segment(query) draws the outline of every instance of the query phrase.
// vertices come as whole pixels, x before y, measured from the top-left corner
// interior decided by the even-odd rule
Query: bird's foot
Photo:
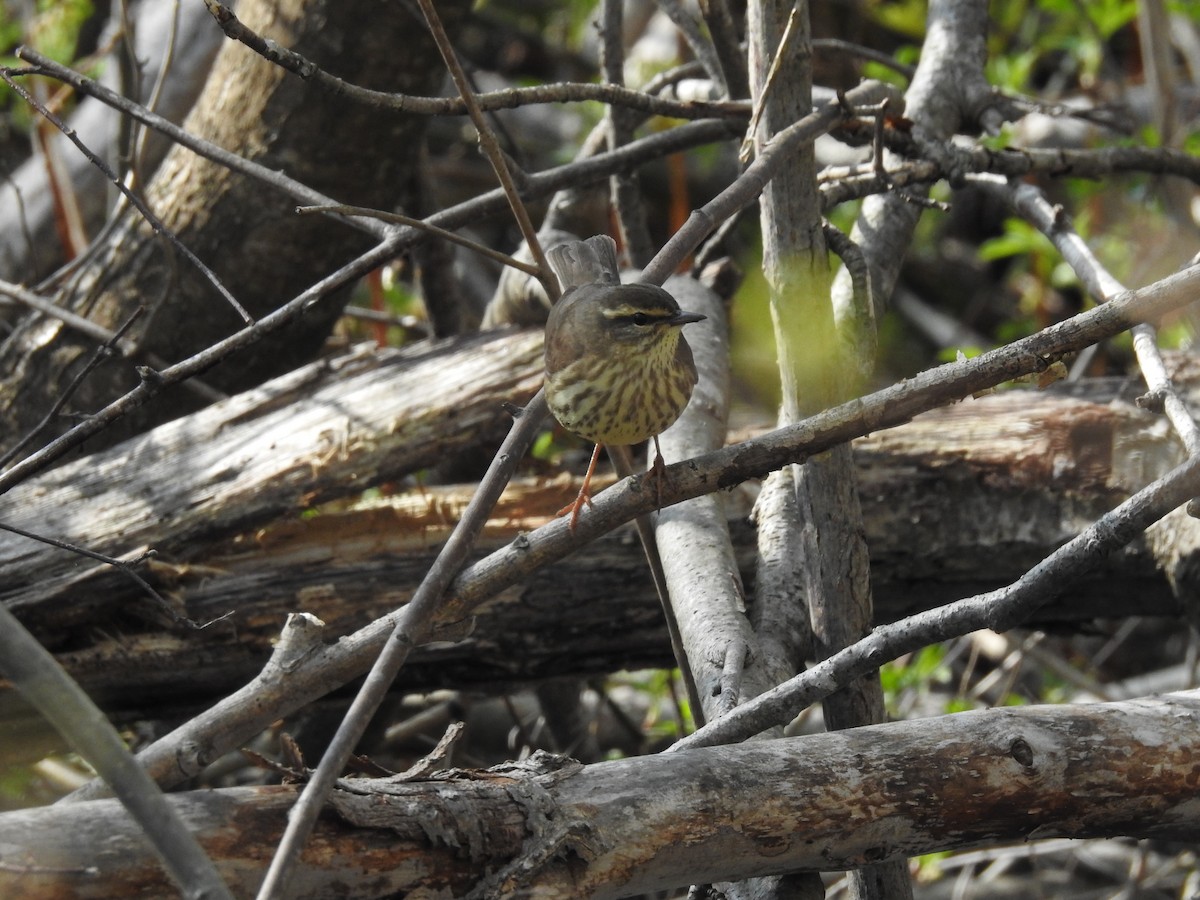
[[[575,500],[565,506],[556,513],[556,516],[563,516],[570,512],[569,530],[573,533],[576,529],[578,520],[582,509],[585,505],[592,506],[591,495],[587,492],[585,484],[580,490]]]
[[[591,507],[590,484],[603,444],[597,444],[594,449],[583,483],[575,500],[557,512],[557,516],[565,515],[569,511],[571,515],[569,523],[569,530],[573,533],[576,529],[580,513],[584,505]]]

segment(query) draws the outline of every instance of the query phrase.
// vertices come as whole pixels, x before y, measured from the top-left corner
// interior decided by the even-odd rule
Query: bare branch
[[[220,281],[214,272],[177,238],[149,208],[106,163],[81,141],[75,131],[43,105],[13,79],[13,74],[27,74],[29,70],[17,70],[1,67],[0,76],[9,86],[41,115],[62,132],[122,193],[158,235],[163,237],[194,266],[246,323],[253,324],[253,318]]]
[[[330,206],[303,206],[296,209],[297,213],[303,215],[319,213],[351,217],[367,217],[392,224],[405,225],[456,244],[504,265],[532,275],[538,275],[537,267],[512,256],[492,249],[466,237],[416,218],[397,213],[345,204],[337,204]]]
[[[1105,269],[1082,238],[1072,227],[1064,211],[1050,204],[1036,187],[1026,184],[1004,186],[997,191],[995,185],[989,186],[992,193],[998,193],[1018,212],[1024,216],[1052,242],[1098,302],[1103,302],[1125,291],[1125,287]],[[1152,323],[1140,323],[1132,328],[1134,350],[1149,391],[1146,403],[1163,409],[1190,456],[1200,455],[1200,429],[1187,405],[1173,388],[1157,345],[1157,330]]]
[[[831,102],[773,136],[754,161],[736,181],[703,207],[693,212],[683,227],[673,235],[643,272],[642,280],[652,284],[661,284],[717,225],[753,202],[760,194],[778,169],[785,164],[795,147],[812,141],[835,126],[851,108],[857,105],[871,105],[894,93],[893,87],[876,82],[865,82],[845,94],[845,104],[837,101]]]
[[[822,661],[805,672],[676,743],[672,749],[685,749],[741,741],[769,727],[789,721],[802,710],[845,684],[878,668],[882,663],[930,645],[985,628],[1001,632],[1017,626],[1074,580],[1137,536],[1155,522],[1200,493],[1200,457],[1191,457],[1177,469],[1143,490],[1100,519],[1008,587],[966,599],[880,627],[856,643]]]
[[[688,120],[711,118],[741,119],[748,115],[747,103],[741,102],[674,101],[611,84],[562,83],[510,89],[474,95],[478,109],[487,112],[538,104],[591,101],[638,111],[645,114]],[[392,111],[424,115],[468,115],[470,111],[463,97],[419,97],[371,90],[348,83],[331,75],[301,55],[260,37],[242,24],[230,10],[214,0],[204,1],[228,36],[243,43],[266,59],[330,92],[354,101]]]

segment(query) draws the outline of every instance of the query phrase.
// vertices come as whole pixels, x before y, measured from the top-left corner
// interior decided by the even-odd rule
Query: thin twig
[[[885,99],[874,111],[875,136],[872,142],[872,160],[875,173],[882,177],[886,177],[885,158],[884,152],[885,148],[884,138],[886,121],[885,117],[890,105],[889,101]]]
[[[720,58],[713,45],[704,34],[699,21],[677,0],[656,0],[656,4],[678,29],[714,84],[719,86],[721,96],[728,98],[730,94],[728,82]]]
[[[136,55],[136,33],[129,15],[129,0],[119,0],[117,9],[113,14],[119,21],[114,36],[114,49],[120,48],[115,55],[118,72],[118,87],[129,96],[141,98],[142,94],[142,77],[141,64]],[[128,187],[141,186],[135,172],[137,164],[134,154],[136,123],[122,121],[116,144],[117,159],[129,167],[123,174],[122,178]]]
[[[394,224],[405,225],[464,247],[478,254],[502,264],[532,275],[538,275],[537,267],[507,254],[502,253],[455,232],[441,228],[426,221],[398,213],[345,204],[337,204],[325,206],[302,206],[295,209],[300,215],[318,213],[367,217]]]
[[[792,44],[801,12],[801,7],[798,3],[793,5],[782,35],[774,52],[765,83],[759,95],[755,100],[755,106],[738,154],[740,160],[744,165],[748,162],[753,151],[755,136],[769,97],[773,90],[784,60],[791,56]]]
[[[652,96],[657,96],[685,80],[701,78],[704,74],[703,66],[697,60],[690,60],[653,76],[643,85],[641,91]]]
[[[729,100],[749,96],[749,86],[746,60],[738,40],[738,30],[726,0],[700,0],[699,5],[712,40],[713,47],[724,74]]]
[[[814,50],[832,51],[838,54],[856,56],[879,64],[898,72],[909,80],[916,74],[916,67],[899,62],[892,56],[869,47],[844,40],[829,38],[813,38],[812,43]]]
[[[13,70],[0,66],[0,77],[23,99],[64,134],[110,182],[114,184],[143,217],[156,233],[166,238],[176,250],[186,257],[248,325],[254,322],[253,318],[220,281],[216,274],[174,235],[137,195],[127,187],[122,179],[101,159],[82,142],[75,131],[38,101],[12,78]]]
[[[559,297],[558,286],[537,238],[537,234],[513,177],[509,161],[477,103],[469,81],[431,0],[418,0],[431,34],[465,104],[481,145],[499,180],[525,242],[539,270],[538,276],[552,303]]]
[[[674,101],[616,85],[581,83],[558,83],[491,92],[475,95],[476,106],[481,110],[487,112],[539,104],[574,102],[596,102],[636,110],[646,114],[689,120],[708,118],[744,119],[750,112],[746,102]],[[206,5],[229,37],[243,43],[269,61],[328,91],[351,100],[390,111],[426,115],[469,115],[469,107],[462,97],[420,97],[372,90],[348,83],[331,75],[303,56],[268,39],[262,38],[246,27],[223,5],[212,0],[205,0]]]
[[[75,544],[31,532],[15,526],[0,522],[0,529],[34,541],[42,543],[109,565],[128,577],[148,594],[173,623],[196,627],[194,622],[177,614],[166,600],[147,582],[136,571],[133,566],[147,559],[153,553],[143,553],[131,561],[124,560],[106,555]]]
[[[842,357],[846,364],[856,369],[855,383],[865,384],[875,367],[877,344],[877,325],[875,319],[869,268],[861,249],[843,232],[825,220],[823,230],[827,247],[840,258],[851,279],[851,304],[844,310],[835,308],[838,335],[849,345]]]
[[[9,297],[15,302],[62,322],[69,328],[81,334],[120,352],[123,356],[130,357],[136,353],[134,342],[118,338],[118,334],[99,324],[60,307],[23,286],[0,280],[0,297]],[[127,330],[128,324],[119,329],[121,335]]]
[[[174,60],[179,31],[180,0],[173,0],[173,6],[171,25],[156,78],[146,102],[146,108],[152,111],[156,111],[163,94]],[[145,164],[146,149],[150,133],[149,129],[144,126],[136,129],[134,142],[130,155],[130,174],[133,179],[128,186],[134,190],[140,182],[139,168]]]
[[[672,602],[654,529],[650,514],[641,514],[634,521],[664,616],[674,657],[683,681],[695,726],[699,727],[705,723],[705,712]],[[622,479],[634,476],[633,462],[628,447],[617,445],[605,445],[617,473]]]
[[[115,333],[108,334],[102,343],[59,395],[38,424],[32,428],[0,457],[0,469],[16,458],[57,415],[89,374],[102,362],[117,351],[129,355],[124,351],[132,346],[124,338],[125,333],[145,311],[143,307],[137,307]],[[33,296],[22,298],[26,300],[33,299]]]
[[[630,265],[640,269],[653,257],[654,249],[649,232],[641,188],[634,176],[622,173],[610,177],[610,195],[625,253]],[[623,43],[623,0],[602,0],[601,57],[602,73],[606,83],[622,85],[625,59]],[[610,106],[605,109],[608,124],[607,143],[610,151],[629,142],[632,137],[637,116],[624,109]]]

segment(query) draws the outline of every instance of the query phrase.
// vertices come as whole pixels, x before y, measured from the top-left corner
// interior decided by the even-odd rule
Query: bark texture
[[[1200,722],[1200,693],[1192,691],[1121,703],[995,709],[780,740],[679,752],[584,766],[546,754],[481,772],[449,771],[422,782],[400,778],[348,781],[335,793],[292,883],[292,898],[451,894],[458,897],[619,898],[696,883],[732,880],[765,874],[852,868],[940,851],[1049,838],[1130,836],[1194,842],[1200,838],[1193,739]],[[0,843],[7,863],[0,871],[0,894],[69,898],[164,895],[172,891],[141,835],[113,800],[0,814]],[[184,793],[172,798],[238,895],[249,896],[258,883],[297,790],[291,786]]]
[[[184,127],[225,148],[287,175],[343,202],[389,209],[401,199],[419,155],[424,119],[378,111],[317,90],[238,44],[226,42]],[[167,228],[212,269],[253,317],[273,310],[370,246],[370,239],[345,224],[321,217],[295,215],[295,201],[275,189],[176,147],[170,152],[147,189],[147,202]],[[128,335],[140,348],[140,360],[113,359],[92,372],[76,393],[67,411],[87,414],[137,385],[135,361],[175,362],[200,351],[243,325],[237,313],[186,259],[179,256],[135,211],[127,211],[95,242],[77,273],[60,281],[59,305],[115,331],[140,307],[145,311]],[[442,76],[439,58],[415,12],[404,4],[321,0],[253,1],[239,4],[238,15],[260,33],[308,57],[343,78],[369,87],[420,94],[433,92]],[[53,319],[35,313],[25,318],[0,349],[0,417],[9,425],[0,436],[0,447],[8,447],[35,426],[82,368],[96,346]],[[345,302],[344,294],[319,303],[295,323],[207,372],[204,380],[219,391],[232,392],[293,368],[316,353]],[[197,396],[177,387],[103,434],[92,447],[107,445],[199,406]],[[442,14],[453,23],[467,4],[446,3]],[[64,416],[47,428],[45,438],[61,433],[71,421]]]

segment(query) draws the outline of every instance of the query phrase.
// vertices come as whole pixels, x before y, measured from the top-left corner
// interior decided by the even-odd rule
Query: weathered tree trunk
[[[476,773],[454,770],[425,781],[355,779],[335,792],[290,886],[292,897],[360,897],[441,892],[460,897],[619,898],[685,885],[799,871],[850,869],[927,853],[1054,837],[1139,837],[1194,842],[1200,838],[1195,802],[1194,735],[1200,724],[1200,691],[1122,703],[1004,708],[857,728],[834,733],[642,757],[586,766],[546,755]],[[0,814],[1,895],[69,898],[168,895],[172,890],[143,836],[115,801],[94,801]],[[261,787],[187,793],[170,797],[238,896],[250,896],[258,884],[296,794],[295,787]]]
[[[357,495],[362,490],[438,464],[463,449],[495,441],[508,419],[503,403],[522,403],[536,391],[541,379],[541,335],[526,333],[472,337],[375,352],[365,346],[349,356],[318,362],[109,449],[63,466],[11,489],[0,501],[7,524],[118,557],[156,548],[163,563],[186,563],[203,554],[203,547],[274,520],[289,519],[322,502]],[[0,595],[17,609],[80,578],[79,559],[59,549],[10,534],[0,534],[0,565],[7,574]],[[138,488],[131,491],[123,475],[136,472]],[[69,625],[60,608],[57,625]]]
[[[425,119],[384,112],[323,92],[267,62],[242,45],[227,41],[185,128],[211,141],[344,202],[390,209],[402,197],[419,155]],[[273,310],[370,246],[369,239],[344,223],[317,216],[296,216],[295,201],[279,191],[177,147],[168,155],[147,190],[147,203],[169,229],[212,270],[255,318]],[[176,363],[242,327],[240,316],[190,263],[159,238],[136,211],[128,210],[89,252],[80,272],[61,283],[60,305],[115,331],[139,308],[146,310],[128,334],[143,354],[139,360],[116,358],[93,371],[75,394],[67,411],[90,413],[139,383],[133,363],[156,359]],[[438,85],[443,70],[423,24],[405,4],[319,0],[251,0],[238,5],[238,15],[252,27],[350,81],[383,90],[426,94]],[[82,368],[96,345],[53,319],[31,313],[0,348],[0,449],[11,446],[38,422]],[[345,302],[345,293],[320,303],[293,324],[205,373],[206,384],[230,393],[288,370],[315,354]],[[104,433],[90,447],[104,446],[197,407],[202,400],[178,386]],[[453,22],[467,4],[444,3],[443,15]],[[71,422],[65,416],[48,427],[48,438],[62,432]]]

